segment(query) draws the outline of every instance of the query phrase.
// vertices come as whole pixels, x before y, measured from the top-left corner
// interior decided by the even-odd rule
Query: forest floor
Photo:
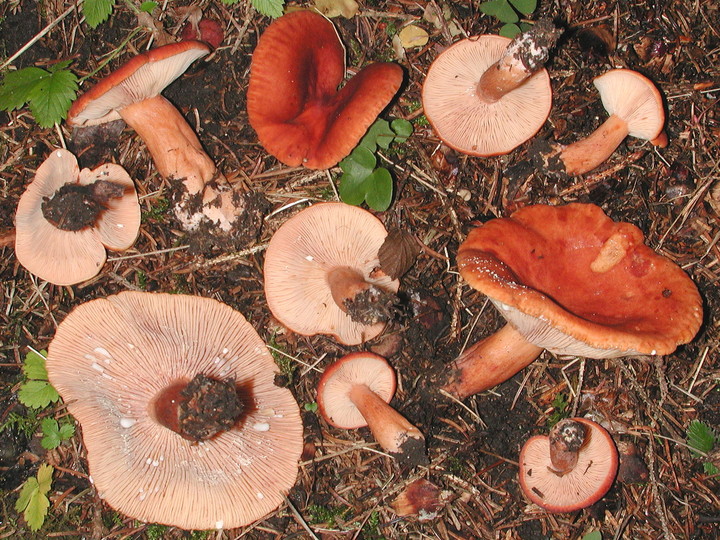
[[[535,139],[569,143],[591,132],[607,117],[591,79],[614,67],[626,67],[643,73],[657,84],[666,103],[668,146],[660,149],[630,136],[600,169],[579,177],[550,178],[532,164],[529,141],[504,157],[469,157],[444,147],[423,115],[420,95],[425,74],[437,55],[459,37],[498,32],[499,22],[478,10],[478,2],[365,0],[354,17],[332,19],[346,48],[350,69],[375,61],[396,61],[406,70],[404,86],[382,117],[410,119],[415,130],[408,140],[384,153],[381,164],[393,173],[395,193],[389,210],[375,213],[388,227],[408,231],[426,246],[400,282],[403,297],[421,299],[432,309],[421,317],[399,317],[367,349],[383,346],[400,379],[393,405],[425,434],[430,464],[407,470],[379,449],[367,429],[347,431],[328,426],[313,409],[315,389],[324,366],[357,347],[344,347],[328,336],[300,336],[282,328],[265,306],[263,284],[264,249],[276,229],[299,209],[314,201],[335,200],[340,168],[320,172],[284,166],[264,151],[248,123],[245,102],[251,56],[258,39],[271,20],[259,14],[244,0],[232,5],[203,0],[198,5],[225,28],[225,41],[209,59],[197,63],[163,93],[183,112],[218,165],[264,195],[271,203],[258,234],[237,249],[194,253],[168,208],[169,184],[159,176],[142,141],[127,128],[101,157],[121,164],[135,181],[142,208],[142,226],[136,245],[122,254],[111,253],[99,276],[78,285],[60,288],[34,277],[18,263],[10,240],[0,244],[0,538],[189,538],[188,531],[136,521],[104,505],[90,482],[80,433],[48,452],[39,444],[41,418],[63,416],[62,403],[36,414],[17,402],[28,348],[46,350],[58,325],[73,308],[89,300],[128,290],[175,292],[215,298],[240,311],[276,352],[288,385],[302,410],[306,449],[296,483],[281,506],[260,521],[239,529],[193,534],[193,538],[262,538],[619,539],[720,538],[720,477],[706,473],[705,459],[687,449],[687,428],[694,419],[716,429],[720,426],[720,95],[720,4],[709,2],[619,0],[603,2],[541,1],[531,19],[549,18],[565,30],[547,65],[554,92],[553,110]],[[502,326],[501,316],[458,275],[455,258],[459,245],[474,225],[533,204],[564,204],[574,202],[598,204],[613,220],[630,222],[644,231],[646,244],[681,267],[695,281],[704,302],[704,322],[695,339],[666,356],[581,361],[546,353],[511,380],[460,403],[427,391],[426,374],[448,364],[467,346]],[[522,443],[532,435],[547,433],[549,423],[572,412],[599,420],[619,443],[634,444],[642,473],[618,478],[607,495],[590,508],[567,514],[549,514],[528,501],[519,489],[517,460]],[[133,11],[120,1],[108,21],[91,30],[76,10],[65,0],[6,0],[0,4],[0,58],[7,59],[43,29],[58,22],[12,63],[17,69],[72,59],[71,69],[80,76],[91,72],[140,25]],[[11,240],[17,200],[46,156],[72,138],[71,128],[42,129],[27,108],[0,114],[0,237]],[[15,505],[21,486],[45,462],[55,467],[47,518],[40,532],[31,533]],[[436,516],[398,515],[391,504],[405,488],[420,477],[438,487]],[[400,59],[391,38],[409,23],[428,31],[428,44],[408,49]],[[143,28],[81,91],[150,43],[151,32]],[[436,5],[446,8],[446,23],[438,28],[422,16]],[[171,2],[161,21],[169,33],[177,32]],[[450,25],[462,33],[452,38]]]

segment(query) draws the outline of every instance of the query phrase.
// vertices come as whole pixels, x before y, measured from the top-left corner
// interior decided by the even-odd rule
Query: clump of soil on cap
[[[233,380],[220,380],[208,377],[202,374],[197,374],[179,394],[184,398],[179,407],[179,429],[183,435],[198,441],[209,439],[221,432],[232,428],[243,411],[243,405],[238,396]]]
[[[108,204],[111,199],[121,197],[125,189],[124,185],[104,180],[99,180],[91,184],[86,185],[72,184],[65,184],[50,198],[45,198],[42,204],[42,210],[44,218],[59,229],[67,231],[79,231],[94,225],[100,214],[108,208]]]

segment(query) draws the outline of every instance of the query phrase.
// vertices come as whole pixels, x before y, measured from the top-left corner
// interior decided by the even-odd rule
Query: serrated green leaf
[[[31,349],[26,355],[23,365],[23,371],[26,378],[34,380],[47,380],[48,377],[45,365],[47,352],[44,350],[39,352],[39,353]]]
[[[521,13],[525,15],[530,15],[536,10],[537,6],[537,0],[509,0],[512,5]]]
[[[519,26],[515,24],[509,23],[511,24],[506,24],[501,27],[499,31],[499,35],[512,39],[514,38],[522,32]]]
[[[52,127],[55,123],[59,123],[65,118],[70,107],[77,94],[78,86],[75,74],[67,70],[61,70],[51,73],[45,77],[33,88],[30,98],[30,109],[41,127]]]
[[[87,23],[91,28],[95,28],[100,24],[106,21],[111,14],[114,8],[114,0],[84,0],[82,6],[82,10]]]
[[[66,423],[60,426],[59,434],[60,434],[61,441],[67,440],[73,437],[75,433],[75,426],[70,423]]]
[[[39,467],[37,475],[38,486],[38,490],[44,494],[48,492],[50,489],[52,481],[52,477],[54,469],[50,464],[44,463]]]
[[[344,172],[339,181],[338,192],[342,201],[347,204],[358,206],[365,200],[365,191],[363,188],[363,184],[367,176],[354,176]]]
[[[48,464],[42,464],[39,469],[36,477],[31,477],[27,479],[22,488],[14,508],[19,512],[22,511],[25,519],[31,530],[36,531],[42,526],[49,507],[49,501],[46,495],[50,489],[52,481],[53,467]]]
[[[688,446],[703,453],[709,453],[713,448],[717,439],[717,435],[712,428],[703,422],[694,419],[689,425],[687,429],[687,438]]]
[[[59,400],[59,396],[56,390],[46,381],[32,380],[23,383],[18,392],[18,399],[23,405],[34,408],[45,408],[50,404]]]
[[[407,139],[413,132],[413,126],[411,122],[401,118],[396,118],[391,123],[391,128],[394,132],[396,134],[394,142],[400,144],[404,143]]]
[[[260,14],[274,18],[283,16],[284,0],[252,0],[252,4],[254,7]]]
[[[32,531],[38,531],[42,526],[50,504],[46,495],[36,491],[29,502],[23,513],[23,515],[28,525]]]
[[[703,464],[703,469],[705,474],[710,475],[716,475],[720,474],[720,469],[710,462],[706,462],[704,463]]]
[[[142,12],[151,13],[158,6],[157,2],[151,1],[146,1],[141,4],[139,8]]]
[[[480,4],[479,8],[483,13],[496,18],[501,22],[506,23],[515,23],[519,21],[519,17],[517,13],[509,3],[507,0],[489,0]]]
[[[41,424],[41,427],[43,434],[41,441],[41,446],[46,449],[53,449],[59,446],[61,442],[60,431],[58,423],[54,418],[44,418]]]
[[[365,199],[369,207],[377,211],[382,211],[387,210],[392,201],[393,189],[392,177],[387,169],[380,167],[373,172],[373,174],[364,181],[363,186],[365,189]]]
[[[15,507],[16,511],[20,512],[24,511],[27,507],[29,503],[31,498],[38,490],[39,485],[36,477],[29,477],[23,485],[17,501],[16,502]]]
[[[9,111],[21,108],[30,100],[33,91],[43,78],[49,75],[48,71],[35,67],[29,67],[16,71],[7,73],[0,88],[0,109]]]

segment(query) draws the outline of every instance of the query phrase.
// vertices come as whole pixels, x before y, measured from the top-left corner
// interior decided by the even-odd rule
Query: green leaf
[[[703,469],[705,474],[710,475],[716,475],[720,474],[720,469],[710,462],[706,462],[704,463],[703,464]]]
[[[390,125],[385,119],[377,119],[370,127],[367,132],[358,145],[364,147],[373,152],[376,150],[377,146],[387,149],[394,138],[396,134],[390,129]]]
[[[37,351],[30,349],[26,355],[24,360],[23,369],[26,378],[34,380],[48,380],[48,377],[45,365],[47,350]]]
[[[395,139],[395,143],[403,144],[412,133],[413,131],[413,126],[411,122],[400,118],[396,118],[391,123],[391,129],[396,133]]]
[[[30,97],[30,109],[41,127],[47,128],[59,123],[65,118],[78,90],[77,77],[70,71],[62,69],[53,72],[49,72],[47,77],[42,78],[32,90]]]
[[[588,533],[583,536],[582,540],[602,540],[602,533],[599,531],[593,531]]]
[[[16,501],[15,508],[18,512],[22,511],[25,519],[31,530],[36,531],[42,526],[49,507],[49,501],[46,495],[50,489],[52,481],[53,467],[47,464],[40,465],[37,475],[37,478],[33,477],[28,478],[21,490],[18,500]]]
[[[502,26],[499,31],[499,35],[512,39],[521,33],[521,30],[519,26],[513,23],[509,23]]]
[[[500,22],[507,23],[515,23],[519,21],[519,17],[517,13],[509,3],[507,0],[490,0],[480,4],[479,9],[484,13],[490,16],[496,17]]]
[[[91,28],[95,28],[100,24],[107,20],[112,12],[114,7],[114,0],[84,0],[82,6],[82,10],[85,17],[86,21]]]
[[[33,408],[45,408],[50,404],[59,400],[59,396],[56,390],[46,381],[32,380],[24,383],[18,391],[18,400],[24,405]]]
[[[367,178],[364,183],[365,191],[365,199],[369,207],[377,211],[385,211],[390,205],[392,200],[393,190],[393,184],[392,177],[387,169],[380,167],[374,171],[372,175]]]
[[[60,426],[59,434],[62,441],[67,440],[73,437],[75,433],[75,426],[70,423],[66,423]]]
[[[21,108],[29,101],[34,90],[41,80],[48,75],[48,72],[40,68],[34,67],[29,67],[16,71],[7,73],[0,88],[0,109],[9,111]]]
[[[690,447],[698,451],[705,453],[709,453],[713,448],[716,442],[717,436],[713,429],[703,422],[694,419],[689,425],[687,429],[687,442]]]
[[[47,450],[53,449],[59,446],[61,442],[60,429],[57,421],[52,418],[44,418],[41,424],[41,428],[44,435],[41,440],[41,446]]]
[[[51,486],[53,471],[53,467],[48,464],[44,464],[40,466],[37,474],[38,488],[41,492],[46,493],[48,492]]]
[[[316,402],[307,402],[309,403],[305,403],[303,407],[305,411],[311,412],[315,412],[318,410],[318,406]]]
[[[339,165],[345,173],[357,178],[363,179],[372,173],[376,165],[377,161],[373,152],[362,146],[358,146],[352,151],[350,155],[341,161]]]
[[[254,7],[260,14],[274,18],[283,16],[284,0],[252,0],[252,4]]]
[[[347,204],[358,206],[365,200],[365,192],[363,184],[367,176],[354,176],[348,173],[344,173],[339,180],[338,192],[342,201]]]
[[[16,511],[21,512],[25,510],[29,503],[31,498],[38,490],[39,484],[36,477],[29,477],[23,485],[19,496],[16,502],[15,507]]]
[[[151,1],[145,1],[139,6],[140,11],[148,13],[152,13],[157,6],[158,6],[157,2]]]
[[[537,0],[509,0],[512,5],[521,13],[525,15],[530,15],[536,10],[537,6]]]

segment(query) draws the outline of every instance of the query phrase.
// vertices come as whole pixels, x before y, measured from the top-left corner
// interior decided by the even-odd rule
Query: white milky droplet
[[[253,429],[257,431],[265,432],[270,430],[270,425],[267,423],[262,422],[258,422],[253,425]]]
[[[125,428],[129,428],[133,426],[137,421],[136,419],[128,418],[121,418],[120,423],[121,427]]]
[[[215,522],[215,528],[218,529],[222,529],[224,525],[224,522],[222,520]]]

